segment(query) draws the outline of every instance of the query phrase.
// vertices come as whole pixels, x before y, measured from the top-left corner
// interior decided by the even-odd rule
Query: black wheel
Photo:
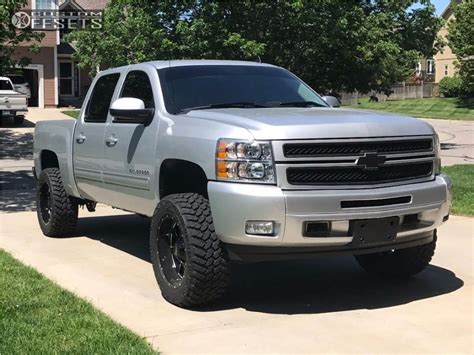
[[[15,125],[23,125],[24,121],[24,116],[20,115],[15,115],[14,117],[14,121]]]
[[[402,249],[378,253],[373,254],[359,255],[355,256],[356,259],[360,266],[368,272],[390,277],[408,277],[419,273],[425,269],[429,264],[434,254],[436,246],[436,232],[434,230],[433,241],[429,243],[413,247]]]
[[[229,264],[225,249],[215,233],[209,203],[203,196],[195,193],[184,193],[167,196],[158,205],[152,218],[150,237],[150,244],[151,258],[156,278],[164,298],[173,304],[184,307],[195,306],[210,303],[223,296],[228,287],[230,275]]]
[[[37,215],[42,232],[47,236],[56,237],[71,235],[74,231],[77,223],[78,213],[78,204],[66,192],[63,185],[59,169],[57,168],[49,168],[43,170],[38,178],[36,199],[37,211]]]

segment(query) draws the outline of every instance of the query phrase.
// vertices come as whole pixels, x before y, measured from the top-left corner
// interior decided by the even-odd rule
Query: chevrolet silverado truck
[[[230,281],[230,263],[235,262],[258,262],[281,259],[310,258],[319,254],[340,253],[353,255],[364,270],[383,276],[402,277],[418,274],[428,265],[435,251],[437,227],[449,218],[452,184],[450,178],[440,172],[439,139],[429,123],[411,117],[332,107],[310,87],[287,70],[271,65],[251,62],[198,60],[194,61],[154,61],[102,71],[94,79],[77,120],[41,121],[35,127],[34,157],[37,180],[37,215],[43,234],[59,238],[74,233],[80,205],[94,211],[96,203],[102,203],[151,218],[150,253],[155,276],[164,298],[175,305],[187,307],[212,302],[223,295]]]
[[[24,121],[24,115],[18,115],[18,113],[22,113],[28,111],[27,96],[15,91],[13,85],[11,81],[8,77],[4,77],[0,76],[0,123],[3,117],[13,117],[16,125],[22,125]]]

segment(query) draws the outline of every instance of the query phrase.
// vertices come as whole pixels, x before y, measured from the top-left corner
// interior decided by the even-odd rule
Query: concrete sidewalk
[[[62,239],[47,238],[40,233],[34,212],[0,214],[0,246],[25,263],[34,267],[52,280],[88,300],[118,321],[149,340],[154,346],[165,353],[253,353],[346,352],[473,353],[473,244],[474,220],[466,217],[453,217],[439,232],[438,251],[431,266],[421,275],[407,281],[382,281],[368,275],[359,268],[351,257],[322,257],[317,260],[241,266],[235,268],[235,281],[227,300],[211,308],[194,311],[177,308],[164,301],[155,282],[149,258],[148,245],[148,219],[103,207],[95,215],[82,211],[77,237]]]

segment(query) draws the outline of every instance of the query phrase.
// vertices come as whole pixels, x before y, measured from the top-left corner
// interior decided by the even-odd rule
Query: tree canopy
[[[461,3],[453,2],[452,5],[455,19],[448,24],[448,37],[449,45],[453,52],[457,57],[459,70],[459,74],[462,80],[463,91],[467,94],[474,95],[474,1],[468,0]]]
[[[421,0],[419,8],[413,9],[414,0],[363,0],[347,1],[333,0],[225,1],[209,0],[179,1],[112,0],[107,7],[104,16],[103,28],[99,30],[88,29],[71,33],[68,39],[75,43],[76,57],[85,68],[106,68],[149,60],[196,58],[260,60],[288,68],[319,91],[354,91],[383,90],[393,84],[403,80],[413,72],[416,60],[421,56],[431,56],[436,49],[438,31],[443,21],[436,17],[433,5],[427,0]]]
[[[29,63],[30,59],[26,57],[20,58],[18,60],[14,59],[13,54],[17,46],[26,41],[33,41],[35,42],[29,45],[31,51],[34,52],[39,50],[39,41],[44,37],[42,33],[32,31],[30,27],[21,30],[16,28],[12,24],[12,16],[27,4],[27,0],[2,0],[0,4],[0,75],[13,68],[17,65],[23,66]]]

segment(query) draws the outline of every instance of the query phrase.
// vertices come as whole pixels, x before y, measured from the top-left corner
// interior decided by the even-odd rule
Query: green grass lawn
[[[146,341],[115,322],[88,303],[56,285],[31,268],[23,265],[5,252],[0,249],[0,354],[50,354],[65,353],[88,354],[155,354]]]
[[[77,119],[79,116],[80,111],[78,110],[69,110],[65,111],[61,111],[62,113],[74,118]]]
[[[456,98],[435,98],[413,99],[373,103],[369,103],[367,97],[359,100],[360,105],[352,105],[353,108],[376,110],[380,110],[404,114],[416,117],[442,119],[465,120],[474,120],[474,101],[463,101]]]
[[[461,165],[456,165],[442,168],[443,172],[449,175],[453,179],[454,189],[453,193],[454,197],[452,211],[453,214],[469,216],[474,216],[474,164],[463,164]]]

